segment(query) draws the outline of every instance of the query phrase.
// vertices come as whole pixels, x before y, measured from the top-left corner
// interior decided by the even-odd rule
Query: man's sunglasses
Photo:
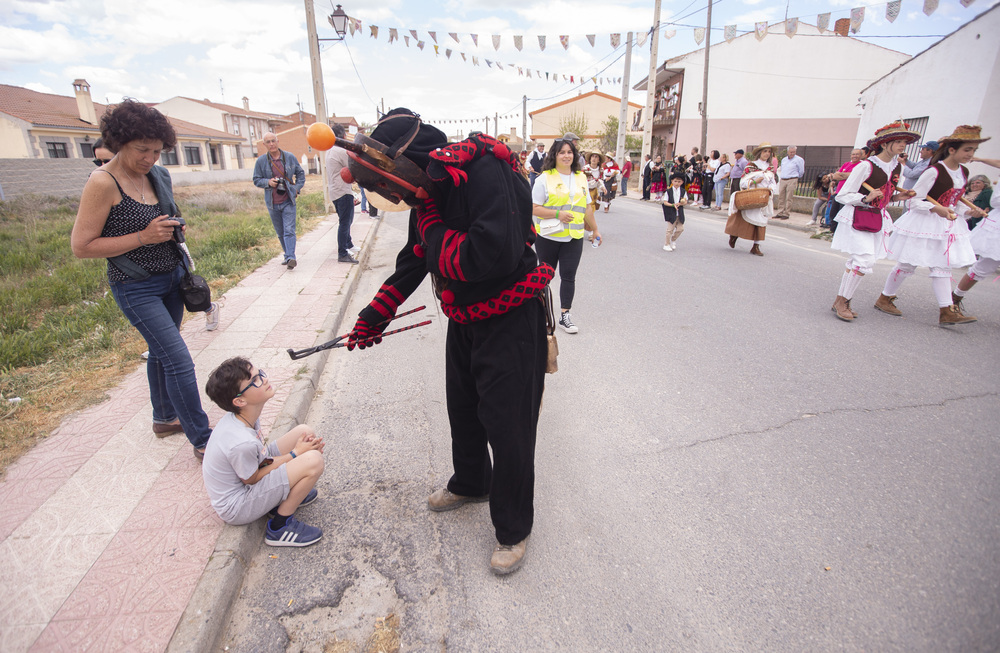
[[[260,387],[267,376],[263,369],[258,369],[258,373],[251,378],[249,383],[233,398],[239,397],[251,388]]]

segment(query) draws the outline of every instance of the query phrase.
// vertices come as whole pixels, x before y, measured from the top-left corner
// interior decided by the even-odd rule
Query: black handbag
[[[188,270],[185,262],[185,273],[180,284],[180,292],[186,308],[190,312],[194,313],[207,311],[211,306],[212,302],[211,297],[211,290],[205,279],[199,275],[193,273]]]

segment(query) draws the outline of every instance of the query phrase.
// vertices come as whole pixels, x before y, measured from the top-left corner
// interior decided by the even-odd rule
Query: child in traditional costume
[[[683,207],[688,203],[689,199],[684,189],[685,177],[683,173],[675,173],[670,176],[671,185],[667,188],[662,201],[662,207],[664,218],[667,223],[664,250],[669,252],[676,250],[676,243],[684,229],[685,216]]]

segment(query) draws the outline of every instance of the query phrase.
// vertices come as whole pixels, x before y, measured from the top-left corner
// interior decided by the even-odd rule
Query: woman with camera
[[[137,101],[127,99],[105,113],[100,122],[104,146],[116,153],[113,159],[93,173],[84,188],[71,237],[72,252],[79,258],[106,258],[109,283],[114,299],[130,323],[140,331],[149,346],[147,371],[153,414],[153,431],[159,437],[183,431],[194,448],[196,458],[201,459],[211,431],[207,416],[202,407],[193,360],[179,331],[185,306],[179,288],[184,272],[178,248],[171,242],[183,221],[173,218],[179,213],[172,195],[172,186],[168,170],[155,165],[162,151],[176,146],[176,134],[162,113]]]

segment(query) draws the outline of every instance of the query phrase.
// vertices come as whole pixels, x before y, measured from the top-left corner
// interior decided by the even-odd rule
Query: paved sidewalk
[[[199,466],[183,433],[158,440],[151,431],[151,408],[144,365],[137,362],[137,367],[102,403],[67,418],[51,435],[9,468],[0,488],[5,520],[0,521],[0,651],[208,651],[224,625],[225,613],[241,583],[245,562],[261,543],[264,522],[242,527],[226,526],[209,506]],[[288,272],[276,257],[226,293],[219,329],[208,333],[199,315],[188,320],[181,329],[196,364],[201,391],[210,371],[228,357],[242,354],[266,370],[277,393],[260,418],[265,432],[282,433],[305,417],[328,353],[292,362],[285,349],[306,347],[334,338],[363,266],[337,263],[336,215],[328,217],[298,242],[298,267]],[[351,232],[364,260],[377,230],[378,221],[358,212]],[[213,425],[224,413],[202,394],[203,404]]]

